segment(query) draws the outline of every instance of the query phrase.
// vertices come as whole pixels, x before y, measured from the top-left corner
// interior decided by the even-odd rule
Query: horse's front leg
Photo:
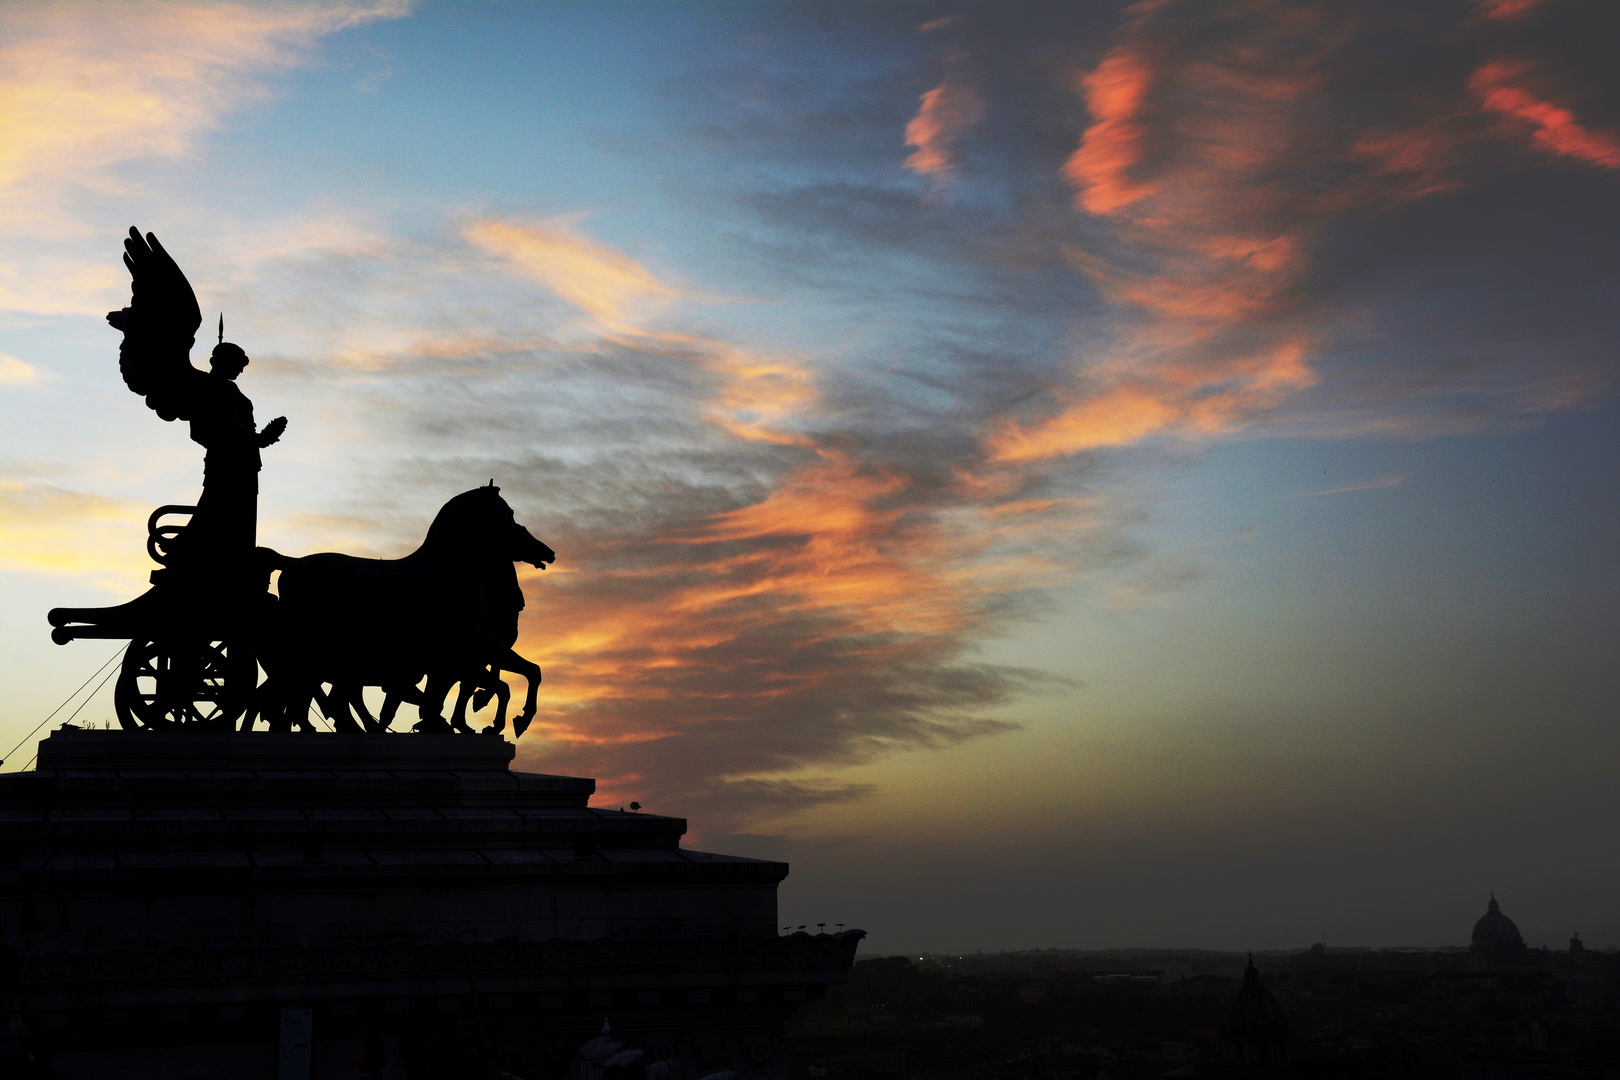
[[[510,649],[501,667],[527,679],[528,686],[523,710],[514,721],[513,729],[515,738],[522,736],[531,722],[537,711],[537,695],[542,676],[540,667]]]
[[[480,711],[495,697],[498,701],[497,713],[490,730],[498,734],[504,731],[506,718],[510,699],[510,689],[500,675],[502,669],[498,666],[491,666],[486,671],[481,673],[471,699],[473,711]]]
[[[499,676],[500,668],[491,668],[492,684],[491,688],[498,702],[497,712],[492,725],[492,730],[498,734],[504,731],[511,694],[510,688]]]

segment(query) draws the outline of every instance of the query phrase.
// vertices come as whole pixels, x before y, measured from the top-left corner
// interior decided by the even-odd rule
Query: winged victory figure
[[[188,358],[202,319],[195,293],[180,268],[151,232],[144,237],[133,226],[124,242],[124,262],[132,276],[132,299],[129,306],[107,314],[107,321],[125,334],[120,349],[120,369],[127,386],[164,420],[189,420],[191,439],[205,447],[203,492],[176,553],[179,565],[194,571],[207,566],[247,566],[255,546],[260,450],[276,442],[286,427],[286,417],[272,419],[261,432],[254,423],[252,403],[234,381],[250,361],[241,347],[223,340],[223,322],[207,373],[193,366]]]

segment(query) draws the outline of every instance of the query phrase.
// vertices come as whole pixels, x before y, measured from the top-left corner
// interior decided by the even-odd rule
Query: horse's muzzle
[[[550,547],[537,539],[524,528],[519,526],[520,538],[517,552],[513,556],[515,561],[523,561],[539,569],[543,569],[556,560],[556,554]]]

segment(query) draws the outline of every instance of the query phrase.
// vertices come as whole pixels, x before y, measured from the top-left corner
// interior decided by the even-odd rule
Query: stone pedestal
[[[728,1070],[738,1077],[784,1075],[779,1028],[795,1005],[845,978],[861,933],[777,936],[776,891],[787,864],[682,850],[683,819],[589,808],[593,780],[511,772],[512,745],[489,737],[62,731],[42,741],[35,772],[0,776],[0,1070],[32,1060],[68,1077],[359,1077],[362,1048],[385,1054],[384,1077],[487,1075],[491,1063],[524,1078],[596,1080],[606,1066],[683,1080]],[[614,1034],[576,1056],[608,1020]]]

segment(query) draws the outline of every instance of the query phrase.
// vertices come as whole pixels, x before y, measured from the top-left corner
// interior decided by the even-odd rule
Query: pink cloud
[[[1094,122],[1086,129],[1080,145],[1064,166],[1064,176],[1076,187],[1079,206],[1093,214],[1109,214],[1137,202],[1155,191],[1154,185],[1136,181],[1131,176],[1145,152],[1149,129],[1144,117],[1145,100],[1154,74],[1143,56],[1127,48],[1112,53],[1079,81]]]
[[[1488,18],[1505,21],[1519,18],[1543,4],[1546,0],[1476,0],[1481,14]]]
[[[1613,136],[1591,130],[1582,125],[1570,109],[1553,104],[1527,90],[1521,83],[1533,74],[1529,63],[1498,60],[1482,65],[1470,79],[1469,86],[1484,108],[1529,127],[1531,142],[1553,155],[1608,169],[1620,168],[1620,144]]]
[[[906,159],[906,166],[919,174],[937,178],[948,175],[956,169],[951,152],[965,132],[982,118],[983,104],[977,92],[969,85],[946,82],[922,95],[918,114],[906,125],[905,144],[915,149]]]

